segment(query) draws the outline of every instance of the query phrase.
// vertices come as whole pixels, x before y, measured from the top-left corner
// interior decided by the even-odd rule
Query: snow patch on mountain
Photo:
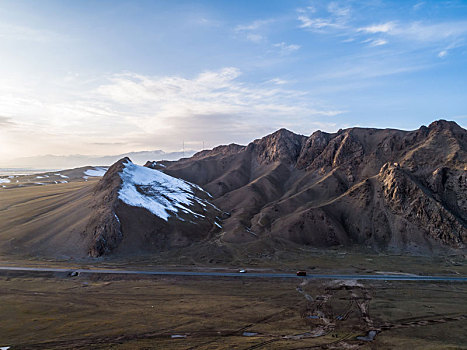
[[[206,201],[194,195],[194,189],[199,187],[183,180],[175,178],[157,170],[137,165],[130,162],[125,162],[123,171],[119,174],[122,180],[122,186],[119,192],[119,198],[125,203],[129,205],[144,208],[162,219],[167,221],[170,216],[180,211],[193,214],[195,216],[202,217],[203,215],[193,212],[189,207],[196,203],[202,204]]]

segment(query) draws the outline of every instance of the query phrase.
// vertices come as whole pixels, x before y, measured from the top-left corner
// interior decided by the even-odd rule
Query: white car
[[[239,273],[246,273],[247,272],[246,269],[241,269],[240,268]]]

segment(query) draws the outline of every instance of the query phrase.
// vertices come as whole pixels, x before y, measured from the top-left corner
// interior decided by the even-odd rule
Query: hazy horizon
[[[21,1],[0,2],[0,43],[3,63],[0,68],[0,155],[5,164],[15,159],[51,154],[61,156],[81,154],[92,156],[113,155],[148,150],[181,151],[183,143],[186,149],[198,150],[232,142],[244,144],[284,127],[294,132],[307,135],[318,129],[329,132],[356,126],[412,130],[438,119],[453,120],[463,127],[467,126],[467,99],[465,85],[467,74],[467,3],[463,1],[294,1],[253,2],[249,1],[78,1]]]
[[[155,150],[151,151],[127,152],[119,154],[97,155],[71,154],[73,155],[55,155],[51,154],[17,158],[7,162],[0,160],[0,175],[4,175],[8,172],[14,173],[15,169],[22,170],[58,170],[89,166],[107,166],[111,165],[123,157],[129,157],[134,163],[142,165],[149,161],[172,160],[179,160],[180,158],[192,156],[196,152],[193,150],[187,150],[176,152],[165,152],[161,150]]]

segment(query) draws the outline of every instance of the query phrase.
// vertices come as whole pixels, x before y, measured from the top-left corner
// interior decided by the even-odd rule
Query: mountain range
[[[222,237],[223,242],[239,243],[264,239],[288,240],[299,244],[325,247],[339,245],[366,245],[378,249],[389,249],[414,251],[427,249],[440,244],[457,248],[463,248],[467,239],[467,132],[454,122],[440,120],[414,131],[383,129],[351,128],[332,133],[318,131],[307,137],[282,129],[246,146],[232,145],[218,147],[175,162],[162,162],[165,173],[200,185],[212,195],[214,204],[231,214],[224,222]]]
[[[267,246],[279,250],[303,246],[322,248],[339,247],[362,247],[376,251],[390,251],[423,254],[445,249],[463,251],[467,240],[467,131],[453,122],[439,120],[413,131],[389,129],[351,128],[332,133],[317,131],[308,137],[282,129],[244,146],[233,144],[216,147],[176,161],[148,161],[144,167],[135,164],[127,157],[116,162],[98,182],[88,182],[60,197],[51,198],[48,208],[14,229],[1,228],[0,248],[38,253],[63,252],[94,256],[149,254],[186,247],[196,244],[227,253],[231,249],[247,249],[252,246]]]

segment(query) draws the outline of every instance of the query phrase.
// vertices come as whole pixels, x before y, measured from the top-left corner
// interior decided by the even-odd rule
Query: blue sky
[[[306,135],[318,129],[331,132],[350,126],[413,129],[439,118],[454,120],[466,128],[467,121],[467,1],[220,1],[26,1],[0,1],[0,155],[3,160],[42,154],[111,154],[152,149],[179,150],[184,140],[186,148],[199,149],[232,142],[245,143],[282,127]]]

